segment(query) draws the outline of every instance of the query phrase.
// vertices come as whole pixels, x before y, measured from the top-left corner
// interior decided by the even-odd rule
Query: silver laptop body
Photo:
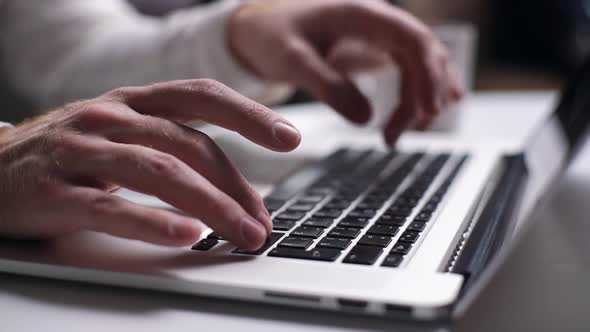
[[[507,254],[529,214],[568,164],[587,126],[585,89],[590,86],[590,71],[587,64],[568,85],[555,112],[542,120],[525,142],[506,144],[491,142],[472,143],[441,139],[406,140],[397,151],[378,150],[372,142],[352,137],[325,145],[324,149],[336,151],[320,158],[303,157],[293,161],[290,156],[265,158],[249,145],[237,144],[234,134],[225,134],[217,139],[227,150],[235,150],[237,159],[249,157],[252,177],[259,177],[287,170],[289,174],[272,186],[261,187],[275,223],[275,231],[269,243],[259,252],[242,252],[214,234],[206,233],[194,248],[167,248],[85,231],[49,241],[2,241],[0,245],[0,272],[168,291],[199,295],[419,320],[447,319],[472,299],[492,275]],[[132,200],[157,205],[162,203],[135,193],[123,191],[119,194]]]

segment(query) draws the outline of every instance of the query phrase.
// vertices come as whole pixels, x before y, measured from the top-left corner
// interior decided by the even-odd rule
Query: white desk
[[[391,322],[370,318],[248,303],[243,303],[119,288],[56,281],[0,274],[0,331],[174,331],[343,331],[391,331],[393,326]],[[456,325],[458,331],[506,331],[588,329],[590,317],[587,313],[590,302],[590,287],[587,286],[590,274],[590,222],[586,216],[590,211],[590,167],[590,146],[585,149],[560,185],[558,197],[551,204],[545,216],[532,227],[517,250],[486,290]],[[472,97],[468,102],[466,113],[455,135],[459,139],[469,139],[494,134],[500,128],[505,137],[523,135],[533,127],[540,115],[551,108],[553,94],[486,94]],[[336,133],[347,125],[327,112],[319,111],[313,115],[290,112],[284,113],[301,127],[304,137],[309,137],[316,128],[309,126],[309,118],[315,119],[312,123],[327,121],[321,131]],[[306,149],[321,152],[317,142],[305,141],[298,154]]]

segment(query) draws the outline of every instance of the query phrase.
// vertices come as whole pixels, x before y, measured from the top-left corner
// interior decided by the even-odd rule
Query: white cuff
[[[9,123],[1,122],[0,123],[0,128],[5,127],[13,127],[13,125]]]

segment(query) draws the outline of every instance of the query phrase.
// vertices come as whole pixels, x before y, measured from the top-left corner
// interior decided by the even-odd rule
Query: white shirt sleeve
[[[13,126],[9,123],[4,122],[0,122],[0,128],[7,127],[11,127]]]
[[[0,6],[0,46],[3,51],[3,66],[11,82],[21,93],[30,98],[40,107],[52,107],[77,99],[94,97],[118,86],[147,84],[158,81],[195,78],[213,78],[249,97],[263,103],[274,103],[288,96],[292,89],[286,85],[260,80],[244,70],[230,52],[227,46],[226,25],[228,17],[240,0],[226,0],[216,4],[179,11],[163,18],[154,18],[141,15],[122,0],[81,1],[77,0],[5,0]]]

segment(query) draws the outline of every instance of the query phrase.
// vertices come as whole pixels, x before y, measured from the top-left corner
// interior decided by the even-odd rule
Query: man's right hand
[[[290,123],[269,109],[248,99],[219,83],[209,80],[190,80],[163,83],[142,87],[120,88],[93,100],[78,102],[26,122],[14,128],[0,131],[0,235],[15,238],[46,238],[86,229],[159,244],[174,246],[188,245],[195,242],[204,228],[202,222],[228,240],[245,249],[256,249],[262,245],[272,229],[270,217],[257,193],[213,141],[207,135],[182,124],[199,119],[238,132],[253,142],[276,151],[290,151],[299,145],[301,135]],[[182,213],[138,205],[109,193],[117,187],[123,187],[156,196],[179,209]]]

